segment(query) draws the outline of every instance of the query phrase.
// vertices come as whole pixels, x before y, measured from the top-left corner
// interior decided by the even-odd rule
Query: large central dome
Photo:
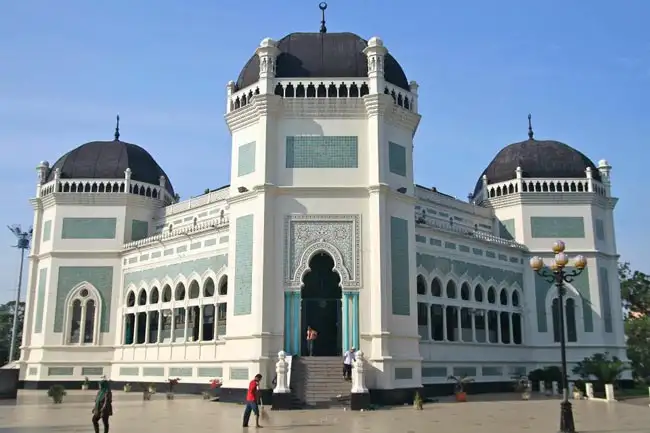
[[[276,66],[276,78],[363,78],[367,77],[368,68],[367,59],[363,51],[367,46],[367,41],[354,33],[292,33],[281,39],[278,43],[278,47],[281,52],[277,59]],[[384,76],[386,81],[408,91],[409,86],[405,73],[395,58],[387,53],[384,64]],[[242,89],[256,83],[259,79],[259,59],[257,55],[253,55],[243,68],[236,83],[237,89]]]

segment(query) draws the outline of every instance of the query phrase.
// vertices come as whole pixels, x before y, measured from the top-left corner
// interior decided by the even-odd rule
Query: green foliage
[[[463,392],[464,392],[465,388],[466,385],[474,381],[474,379],[466,375],[459,376],[455,376],[452,375],[448,376],[448,380],[453,381],[455,382],[454,387],[456,393]]]
[[[621,287],[621,296],[623,303],[623,307],[634,313],[639,313],[645,315],[650,315],[650,276],[640,271],[632,271],[628,263],[619,263],[619,275]]]
[[[542,382],[549,388],[554,381],[557,382],[560,387],[562,386],[562,373],[560,368],[556,366],[548,366],[543,368],[534,370],[528,373],[528,377],[531,382],[535,383]]]
[[[625,332],[628,338],[627,343],[627,355],[630,361],[635,379],[650,385],[650,316],[643,316],[638,318],[628,318],[625,322]]]
[[[64,387],[59,384],[57,384],[50,387],[47,394],[52,399],[55,404],[59,404],[63,402],[63,397],[67,394]]]
[[[12,332],[15,301],[12,301],[0,306],[0,367],[8,362],[11,343],[11,338]],[[20,353],[19,349],[22,339],[22,334],[24,319],[24,312],[25,306],[24,302],[19,303],[18,318],[18,332],[14,355],[14,360],[19,359]]]
[[[604,384],[612,384],[618,381],[622,373],[628,369],[628,366],[616,356],[612,356],[607,352],[603,353],[596,353],[590,357],[585,358],[574,367],[572,371],[574,374],[579,375],[582,379],[589,380],[593,378]]]
[[[179,194],[177,193],[175,193],[174,196],[174,203],[177,203],[181,201],[181,198]]]

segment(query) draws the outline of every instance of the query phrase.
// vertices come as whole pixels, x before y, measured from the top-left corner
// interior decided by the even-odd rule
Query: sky
[[[633,268],[650,272],[646,219],[649,209],[644,178],[649,159],[650,33],[645,28],[650,11],[648,0],[584,1],[459,0],[455,1],[331,0],[326,14],[329,32],[351,31],[363,37],[380,36],[406,72],[408,79],[419,82],[419,108],[422,119],[415,141],[415,181],[463,199],[472,191],[479,174],[504,145],[527,139],[527,113],[532,113],[536,139],[555,139],[575,147],[595,161],[606,158],[612,166],[612,191],[620,200],[615,210],[617,246],[622,260],[631,262]],[[112,139],[116,113],[121,117],[121,140],[145,146],[165,170],[183,198],[229,183],[230,138],[224,119],[226,83],[234,79],[264,37],[279,39],[291,32],[317,32],[321,23],[318,1],[302,0],[253,1],[239,0],[114,0],[107,2],[80,0],[0,0],[0,145],[4,158],[0,158],[0,183],[5,191],[0,214],[0,226],[19,224],[28,229],[34,214],[28,199],[36,194],[36,167],[42,159],[54,163],[60,155],[88,141]],[[12,233],[0,229],[0,303],[15,298],[19,259]]]

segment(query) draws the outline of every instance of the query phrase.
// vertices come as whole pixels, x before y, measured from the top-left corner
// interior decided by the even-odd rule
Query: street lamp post
[[[14,225],[7,228],[16,236],[17,240],[15,247],[20,250],[21,257],[16,299],[14,309],[12,330],[10,346],[10,350],[8,358],[9,363],[13,362],[18,330],[18,318],[22,284],[22,278],[23,272],[25,251],[29,249],[32,237],[32,228],[27,231],[22,231],[20,225]]]
[[[553,283],[557,288],[558,294],[561,361],[563,397],[561,402],[560,433],[575,433],[574,418],[568,392],[568,380],[566,356],[565,319],[564,302],[564,298],[566,291],[565,283],[571,283],[585,268],[587,264],[585,257],[580,255],[576,256],[574,260],[574,264],[575,270],[568,272],[565,269],[569,262],[569,258],[564,251],[566,247],[563,241],[559,240],[552,245],[552,250],[555,254],[553,262],[549,265],[550,271],[545,268],[542,258],[535,256],[530,259],[530,266],[535,272],[549,283]]]

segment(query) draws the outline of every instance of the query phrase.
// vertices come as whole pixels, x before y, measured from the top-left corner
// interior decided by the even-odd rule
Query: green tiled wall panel
[[[122,376],[139,376],[139,367],[120,367],[119,370],[119,375]]]
[[[48,268],[43,268],[39,270],[38,276],[37,297],[36,305],[32,308],[35,308],[34,331],[35,334],[38,334],[42,332],[43,315],[45,308],[45,297],[47,285]]]
[[[594,222],[596,239],[599,240],[603,241],[605,240],[605,236],[604,223],[602,219],[595,219]]]
[[[49,220],[44,222],[43,229],[42,242],[46,242],[51,240],[51,234],[52,222],[53,221]]]
[[[233,367],[231,368],[230,369],[230,379],[233,380],[249,380],[249,369],[245,367]]]
[[[602,312],[602,316],[604,323],[605,332],[609,333],[613,333],[612,316],[612,312],[610,295],[610,291],[609,278],[608,271],[606,267],[599,267],[599,287],[601,308]]]
[[[504,239],[515,240],[515,219],[508,219],[506,220],[499,221],[499,236]]]
[[[392,301],[392,314],[410,316],[410,286],[409,245],[408,222],[407,220],[391,216],[390,225],[391,257],[392,289],[391,293]]]
[[[201,259],[187,261],[159,267],[133,272],[126,273],[124,276],[124,286],[125,288],[132,284],[138,285],[142,281],[150,282],[155,279],[162,282],[167,277],[173,280],[179,275],[188,276],[195,272],[200,275],[210,270],[217,272],[228,263],[228,255],[224,254]]]
[[[110,328],[110,320],[113,277],[113,267],[109,266],[103,267],[68,267],[62,266],[58,268],[58,279],[56,293],[56,305],[54,321],[54,332],[62,332],[63,328],[63,318],[66,306],[64,305],[66,297],[72,289],[80,283],[84,282],[88,282],[98,290],[101,297],[102,304],[101,315],[101,332],[109,332]]]
[[[221,367],[199,367],[197,370],[197,377],[219,378],[223,377],[223,368]]]
[[[589,270],[584,268],[583,273],[576,277],[571,284],[580,294],[582,301],[584,332],[593,332],[593,314],[590,296],[589,285]],[[550,284],[543,278],[535,273],[535,300],[538,323],[538,332],[548,332],[547,310],[545,302],[548,291],[552,289],[555,290],[555,286]],[[575,268],[567,267],[565,271],[570,272]]]
[[[132,241],[140,240],[148,237],[148,221],[132,220],[132,233],[131,237]]]
[[[389,172],[402,176],[407,176],[406,148],[405,147],[395,143],[389,141],[389,156]]]
[[[531,234],[533,238],[585,238],[584,220],[583,217],[530,217],[531,229]]]
[[[256,142],[249,142],[251,143],[244,144],[238,147],[238,176],[242,176],[253,173],[255,171],[256,157]]]
[[[440,377],[447,378],[448,376],[447,368],[445,367],[422,367],[422,377]]]
[[[286,168],[358,168],[358,137],[354,136],[288,136],[286,139]]]
[[[74,374],[74,367],[48,367],[48,376],[73,376]]]
[[[116,218],[63,218],[62,225],[62,239],[115,239],[116,235]]]
[[[164,367],[143,367],[143,376],[160,377],[161,377],[165,376]]]
[[[412,368],[404,367],[396,367],[394,370],[396,380],[409,380],[413,378],[413,372]]]
[[[172,377],[191,377],[193,372],[191,367],[170,367],[169,370],[169,376]]]
[[[254,231],[254,215],[252,214],[236,218],[235,272],[234,281],[234,307],[233,314],[237,316],[251,314],[252,308],[253,251]]]
[[[471,263],[446,257],[438,257],[423,253],[416,253],[416,267],[421,266],[429,272],[436,270],[440,276],[445,277],[452,272],[457,276],[461,278],[466,278],[470,280],[480,277],[485,281],[492,279],[495,281],[497,286],[516,284],[523,288],[523,274],[518,272]]]
[[[475,367],[454,367],[453,370],[453,375],[459,377],[466,376],[471,377],[475,377],[477,372]]]
[[[483,368],[482,366],[482,376],[502,376],[503,374],[503,368],[501,367],[488,367],[484,366]]]
[[[102,367],[82,367],[81,375],[84,376],[100,376],[104,375],[104,368]]]

